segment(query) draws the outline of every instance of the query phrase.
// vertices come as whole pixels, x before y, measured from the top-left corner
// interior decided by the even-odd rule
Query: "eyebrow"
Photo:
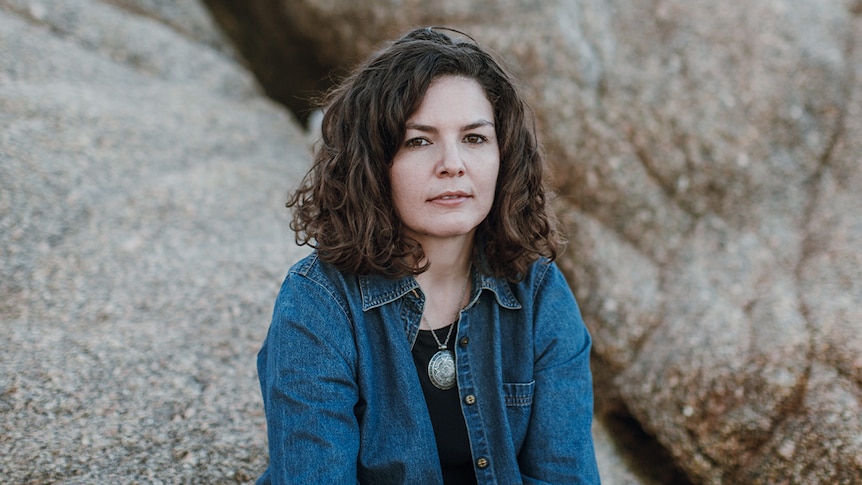
[[[406,129],[410,130],[414,130],[431,133],[437,133],[438,129],[433,126],[408,122],[406,125]],[[484,119],[480,119],[462,127],[460,131],[467,131],[486,126],[494,127],[495,126],[493,122]]]

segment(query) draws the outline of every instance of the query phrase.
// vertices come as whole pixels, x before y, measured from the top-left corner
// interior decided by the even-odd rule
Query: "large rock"
[[[862,316],[862,212],[859,101],[862,89],[859,18],[841,2],[749,2],[745,3],[662,2],[654,12],[621,11],[609,26],[613,32],[625,32],[626,41],[617,43],[599,99],[602,112],[586,122],[586,135],[562,156],[577,162],[561,190],[576,197],[571,275],[596,330],[598,354],[617,374],[614,384],[631,412],[664,443],[693,478],[706,483],[857,483],[862,473],[862,418],[860,400],[862,342],[851,330]]]
[[[308,160],[307,141],[287,111],[264,97],[250,74],[240,66],[203,5],[193,1],[0,0],[0,369],[0,482],[9,483],[233,483],[250,481],[266,467],[265,426],[255,371],[255,354],[265,334],[277,288],[290,263],[302,254],[294,244],[283,205],[288,188],[303,174]]]
[[[597,385],[602,409],[631,415],[664,445],[693,480],[705,483],[857,483],[861,472],[862,340],[852,324],[862,317],[862,195],[862,60],[859,3],[813,0],[606,2],[381,1],[360,5],[346,1],[253,1],[238,9],[235,2],[207,1],[254,67],[266,64],[250,52],[297,68],[258,76],[283,98],[304,100],[327,68],[343,68],[411,25],[446,24],[466,30],[499,52],[524,81],[561,191],[560,212],[570,232],[571,248],[563,260],[595,338]],[[300,254],[292,242],[281,201],[307,163],[306,141],[284,111],[267,101],[197,2],[144,0],[0,0],[0,325],[0,474],[11,483],[165,481],[220,483],[249,480],[265,467],[264,426],[254,372],[254,355],[267,326],[273,295],[288,264]],[[632,433],[599,422],[595,431],[606,483],[665,483],[678,479],[669,472],[638,474],[617,458],[607,436]],[[286,87],[273,88],[280,75]]]
[[[619,400],[607,409],[625,409],[664,445],[692,480],[704,483],[857,483],[862,475],[862,339],[855,329],[862,318],[862,92],[862,3],[835,0],[629,1],[467,2],[453,0],[352,2],[346,1],[283,0],[279,2],[250,2],[267,17],[257,20],[259,39],[276,38],[273,24],[311,42],[320,63],[344,68],[380,42],[416,25],[444,24],[465,30],[500,53],[524,81],[526,93],[538,113],[542,137],[556,176],[561,214],[570,232],[570,250],[563,260],[595,339],[600,394]]]

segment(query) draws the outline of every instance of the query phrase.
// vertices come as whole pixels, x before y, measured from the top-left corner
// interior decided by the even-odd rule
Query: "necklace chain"
[[[446,350],[449,341],[451,337],[454,326],[454,323],[449,325],[449,329],[445,341],[441,343],[430,323],[425,316],[423,311],[422,317],[431,332],[434,339],[438,345],[438,350]],[[461,302],[463,302],[469,280],[470,272],[470,268],[469,268],[463,285],[458,303],[460,309]]]
[[[428,325],[432,335],[438,346],[438,350],[446,350],[449,341],[454,327],[454,322],[449,325],[449,330],[446,337],[445,342],[441,343],[434,330],[430,328],[430,324]],[[429,322],[425,318],[426,324]]]

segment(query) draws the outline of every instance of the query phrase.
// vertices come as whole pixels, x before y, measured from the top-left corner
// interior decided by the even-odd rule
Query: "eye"
[[[488,141],[488,138],[485,136],[477,134],[469,134],[464,137],[463,141],[470,144],[482,144]]]
[[[418,137],[416,138],[408,139],[404,144],[405,147],[418,147],[423,146],[430,145],[430,141],[425,138]]]

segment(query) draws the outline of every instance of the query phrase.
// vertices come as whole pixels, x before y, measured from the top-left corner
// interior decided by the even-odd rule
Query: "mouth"
[[[435,196],[430,199],[432,201],[448,201],[459,200],[464,199],[470,197],[467,193],[459,191],[452,192],[446,192],[439,194]]]

